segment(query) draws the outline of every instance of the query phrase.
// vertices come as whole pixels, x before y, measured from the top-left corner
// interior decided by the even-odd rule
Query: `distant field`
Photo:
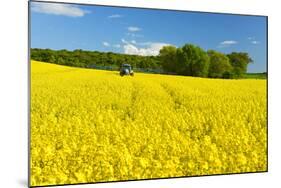
[[[246,79],[232,80],[197,78],[191,77],[136,73],[134,77],[127,76],[121,77],[118,72],[68,67],[33,61],[31,65],[31,185],[68,184],[140,179],[232,173],[265,171],[267,166],[266,90],[266,79]]]
[[[248,73],[246,74],[245,74],[243,78],[248,79],[246,78],[255,79],[267,79],[267,74],[265,73]]]

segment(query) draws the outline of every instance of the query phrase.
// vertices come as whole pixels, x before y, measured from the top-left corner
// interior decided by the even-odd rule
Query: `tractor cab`
[[[122,64],[120,68],[120,76],[128,75],[133,76],[134,76],[134,74],[132,66],[129,64]]]

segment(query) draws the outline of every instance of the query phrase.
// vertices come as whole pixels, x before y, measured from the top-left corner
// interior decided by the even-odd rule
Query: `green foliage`
[[[240,52],[233,52],[227,55],[213,50],[205,51],[198,46],[190,44],[186,44],[181,47],[169,46],[165,46],[160,50],[160,54],[157,56],[144,56],[121,54],[110,52],[87,51],[79,49],[73,51],[63,50],[39,49],[35,48],[31,50],[31,59],[35,60],[63,65],[79,67],[113,70],[118,70],[121,64],[131,64],[136,71],[155,73],[174,74],[200,77],[223,78],[227,79],[247,77],[246,73],[248,64],[253,62],[248,53]]]
[[[113,70],[117,70],[121,64],[126,63],[131,64],[134,68],[149,69],[154,69],[162,71],[162,66],[160,65],[159,56],[141,56],[133,55],[119,54],[110,52],[86,51],[79,49],[72,51],[65,50],[61,50],[39,49],[35,48],[31,50],[31,59],[45,62],[58,64],[63,65],[79,67],[84,67],[88,68],[95,67],[108,67],[105,69]]]
[[[186,44],[181,48],[177,48],[169,46],[170,47],[164,47],[160,52],[160,59],[162,62],[163,69],[169,72],[174,72],[181,75],[204,77],[208,76],[209,58],[205,51],[199,47],[191,44]]]
[[[222,78],[227,79],[231,79],[235,78],[233,73],[229,71],[225,71],[222,75]]]
[[[241,77],[247,72],[247,68],[248,64],[253,62],[253,60],[249,57],[248,53],[240,52],[232,52],[232,53],[227,55],[233,68],[233,71],[232,71],[237,77]]]
[[[208,74],[209,62],[209,58],[207,54],[204,50],[197,46],[191,44],[187,44],[182,47],[182,54],[184,58],[181,58],[179,59],[184,61],[179,63],[184,64],[185,68],[185,70],[184,74],[186,75],[202,77],[206,77]]]
[[[253,79],[266,79],[267,77],[267,73],[263,72],[264,73],[247,73],[243,75],[243,78],[245,78],[248,79],[246,78]]]
[[[242,78],[247,71],[247,67],[249,63],[253,62],[248,53],[238,52],[233,52],[227,55],[210,49],[207,53],[199,47],[191,44],[186,44],[182,47],[177,48],[170,46],[162,48],[159,55],[162,67],[167,72],[173,72],[180,75],[195,76],[200,77],[223,78],[227,79],[238,78]]]
[[[232,67],[227,56],[225,54],[212,50],[210,50],[206,53],[208,53],[210,60],[209,73],[209,77],[214,78],[230,78],[232,77],[231,73],[232,69]]]
[[[160,56],[160,61],[162,62],[162,66],[165,71],[170,72],[176,72],[176,69],[175,62],[177,62],[177,48],[173,46],[164,46],[160,51],[159,58]]]

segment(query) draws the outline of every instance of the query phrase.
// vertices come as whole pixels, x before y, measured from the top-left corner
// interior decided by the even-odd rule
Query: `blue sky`
[[[248,52],[255,63],[249,65],[248,72],[262,72],[266,71],[266,17],[202,13],[175,11],[143,9],[81,5],[50,3],[31,2],[31,48],[67,49],[70,50],[78,49],[104,51],[110,51],[120,53],[144,55],[157,55],[162,47],[166,45],[173,45],[179,47],[187,43],[191,43],[200,46],[205,50],[212,49],[225,53],[229,53],[233,51],[240,52]]]

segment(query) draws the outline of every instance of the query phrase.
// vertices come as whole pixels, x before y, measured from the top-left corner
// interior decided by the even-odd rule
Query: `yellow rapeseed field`
[[[120,77],[118,72],[68,67],[33,61],[31,67],[31,186],[65,184],[158,178],[233,173],[267,171],[267,147],[266,80],[232,80],[212,79],[136,73],[134,77],[126,76]]]

